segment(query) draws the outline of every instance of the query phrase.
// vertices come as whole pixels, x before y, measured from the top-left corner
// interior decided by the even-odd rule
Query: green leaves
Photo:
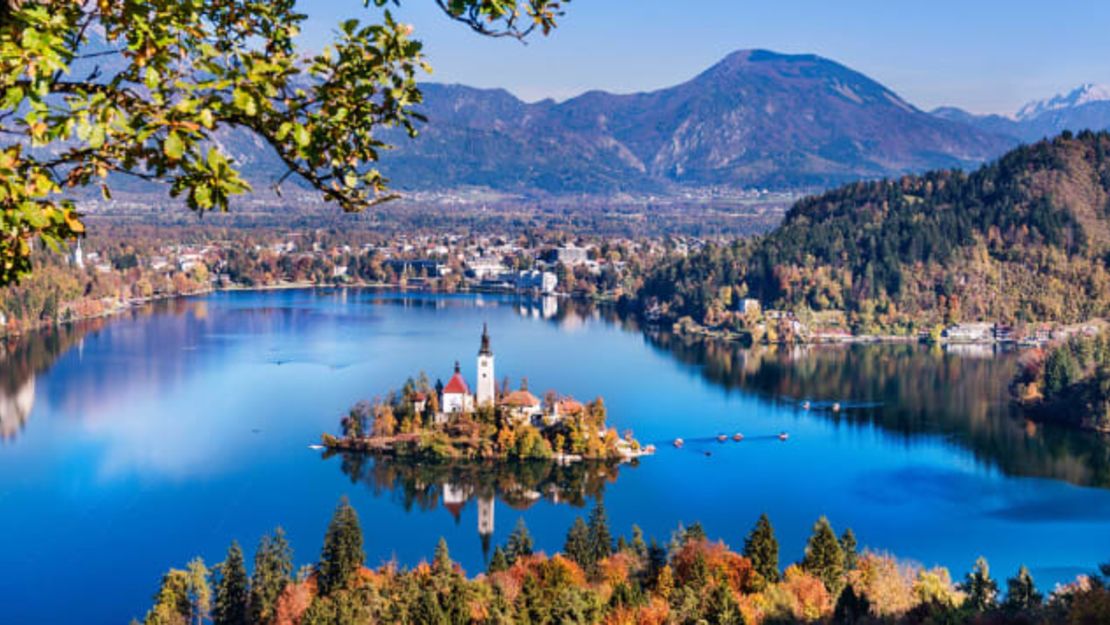
[[[247,116],[253,116],[257,114],[257,103],[252,95],[240,89],[235,89],[231,98],[236,108]]]
[[[233,163],[216,149],[201,150],[221,127],[249,130],[274,147],[291,174],[298,175],[346,211],[359,211],[397,196],[388,193],[386,178],[372,166],[387,146],[379,137],[385,128],[402,128],[412,137],[423,118],[412,110],[423,101],[415,75],[430,71],[419,42],[411,39],[412,27],[381,10],[379,23],[365,25],[352,18],[341,23],[337,41],[328,51],[305,59],[293,45],[305,16],[294,11],[294,0],[187,0],[129,0],[125,2],[27,2],[10,11],[0,23],[0,130],[47,149],[28,155],[16,149],[0,153],[0,265],[0,286],[16,281],[30,270],[30,242],[37,238],[52,245],[83,233],[82,223],[63,196],[64,190],[97,183],[108,199],[107,175],[114,172],[170,181],[171,194],[195,211],[228,210],[232,197],[251,190]],[[442,4],[449,15],[485,35],[522,37],[537,27],[547,31],[561,4],[552,0],[526,0],[518,11],[515,0],[463,0]],[[118,74],[97,77],[71,76],[68,69],[91,31],[99,34]],[[380,8],[397,0],[366,0]]]
[[[180,160],[184,154],[185,146],[179,134],[171,131],[167,136],[163,144],[163,150],[166,156],[174,160]]]

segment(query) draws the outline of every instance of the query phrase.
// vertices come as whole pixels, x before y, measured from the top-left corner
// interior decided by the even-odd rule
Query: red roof
[[[443,391],[444,394],[469,394],[469,388],[461,373],[456,372],[449,381]]]

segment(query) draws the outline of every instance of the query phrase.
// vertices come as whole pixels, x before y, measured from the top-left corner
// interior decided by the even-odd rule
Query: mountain
[[[688,185],[725,185],[735,187],[809,188],[936,168],[972,166],[1002,152],[1010,140],[920,111],[877,82],[838,63],[813,55],[787,55],[761,50],[737,51],[686,83],[647,93],[621,94],[593,91],[560,103],[549,100],[525,104],[503,90],[482,90],[456,85],[427,85],[424,111],[430,119],[418,140],[403,141],[384,160],[383,167],[402,188],[444,188],[473,185],[520,191],[535,189],[552,192],[658,191]]]
[[[1041,100],[1032,101],[1020,107],[1013,116],[991,115],[978,115],[953,107],[941,107],[931,112],[935,117],[972,126],[984,132],[1009,137],[1014,143],[1035,141],[1058,134],[1066,130],[1076,132],[1087,129],[1094,130],[1110,129],[1110,86],[1091,84],[1084,84],[1069,92]]]
[[[855,183],[798,201],[787,213],[782,224],[764,238],[751,243],[711,249],[661,267],[647,280],[642,299],[656,298],[673,315],[722,321],[738,299],[720,295],[725,285],[757,297],[767,305],[801,311],[842,311],[857,331],[909,332],[956,321],[1077,322],[1108,314],[1110,302],[1110,133],[1082,132],[1019,147],[973,172],[937,171],[895,179]]]
[[[922,112],[876,81],[833,61],[814,55],[790,55],[761,50],[737,51],[683,84],[649,92],[626,94],[591,91],[566,101],[523,102],[505,90],[431,83],[422,85],[426,101],[419,107],[429,120],[415,140],[398,131],[384,131],[382,137],[397,147],[383,153],[381,167],[397,189],[415,191],[484,187],[499,191],[554,194],[673,193],[694,186],[723,186],[735,188],[820,189],[851,181],[954,167],[973,167],[999,154],[1016,142],[1007,129],[978,128],[978,119],[949,117]],[[212,139],[236,161],[256,188],[268,188],[285,170],[273,150],[247,130],[220,129]],[[142,180],[112,179],[127,191],[140,191],[151,186]]]
[[[1110,101],[1110,86],[1087,83],[1076,88],[1066,94],[1059,94],[1048,99],[1031,101],[1020,108],[1015,115],[1016,119],[1020,121],[1031,120],[1050,112],[1077,108],[1092,103]]]

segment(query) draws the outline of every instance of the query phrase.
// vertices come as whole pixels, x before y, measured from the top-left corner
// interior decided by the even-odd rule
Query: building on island
[[[443,388],[441,401],[442,411],[445,415],[456,413],[465,413],[473,411],[473,397],[465,380],[461,374],[459,364],[456,360],[454,372],[447,385]]]
[[[525,388],[507,393],[501,402],[510,416],[518,422],[525,423],[532,422],[543,416],[543,409],[541,400],[531,393]]]
[[[496,406],[519,423],[527,423],[539,426],[555,425],[565,417],[579,415],[585,407],[571,398],[561,398],[549,405],[528,390],[526,381],[519,390],[502,389],[499,397],[496,387],[495,361],[487,325],[483,324],[480,346],[477,356],[477,381],[473,392],[461,372],[460,364],[456,361],[453,374],[445,386],[437,381],[436,392],[439,398],[440,412],[435,415],[435,423],[442,424],[448,422],[452,415],[471,413],[480,408]],[[421,413],[428,399],[419,394],[414,400],[414,410]]]
[[[481,339],[481,345],[477,359],[477,370],[478,374],[476,393],[476,406],[481,407],[493,405],[496,399],[495,392],[494,356],[490,347],[490,339],[487,325],[483,323],[483,331]]]

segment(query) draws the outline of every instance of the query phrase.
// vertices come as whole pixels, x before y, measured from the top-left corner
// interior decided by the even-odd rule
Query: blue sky
[[[870,0],[573,0],[560,28],[549,38],[535,37],[527,47],[511,40],[486,40],[447,20],[429,0],[406,0],[393,14],[416,28],[416,36],[424,41],[435,72],[431,80],[485,87],[503,87],[529,101],[551,96],[561,100],[591,89],[625,92],[654,89],[684,81],[736,49],[765,48],[781,52],[821,54],[871,76],[923,109],[952,104],[976,112],[1012,112],[1025,102],[1068,90],[1084,82],[1110,83],[1110,3],[1102,0],[974,0],[884,1]],[[363,9],[361,0],[300,0],[298,8],[311,16],[302,40],[307,47],[320,48],[328,41],[338,21],[351,17],[375,19],[376,9]]]

